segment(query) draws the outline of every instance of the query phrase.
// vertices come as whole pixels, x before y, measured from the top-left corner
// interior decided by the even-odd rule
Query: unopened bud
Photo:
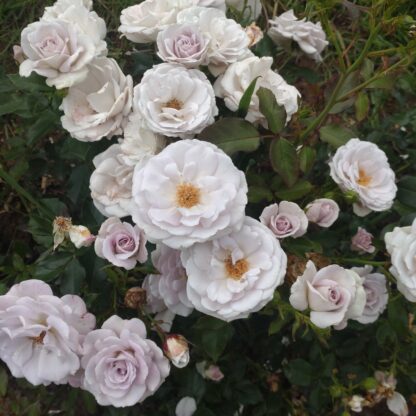
[[[354,203],[358,201],[358,195],[355,191],[351,190],[344,192],[344,197],[346,201],[350,203]]]
[[[186,366],[189,362],[189,348],[187,340],[181,335],[176,334],[172,334],[167,336],[163,345],[163,350],[166,356],[171,360],[172,364],[178,368],[182,368]]]
[[[147,296],[146,294],[146,290],[140,287],[133,287],[129,289],[128,289],[125,295],[124,302],[125,306],[132,309],[139,309],[139,307],[146,304],[146,300]]]
[[[249,45],[247,46],[251,47],[258,43],[263,37],[264,35],[260,27],[258,27],[254,22],[245,28],[245,31],[249,39]]]
[[[93,235],[91,233],[87,227],[80,225],[78,225],[74,226],[74,225],[69,228],[69,237],[71,241],[75,246],[77,248],[85,247],[89,247],[95,240],[96,237]]]

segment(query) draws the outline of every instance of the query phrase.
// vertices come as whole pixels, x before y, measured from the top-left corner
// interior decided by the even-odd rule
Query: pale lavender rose
[[[312,261],[308,261],[303,275],[299,276],[291,288],[291,294],[289,300],[292,306],[296,309],[302,311],[310,308],[310,318],[312,323],[321,328],[333,326],[337,329],[343,329],[346,325],[348,319],[356,319],[362,315],[366,302],[366,294],[362,285],[361,279],[357,273],[351,270],[345,269],[337,265],[331,265],[323,268],[318,271]]]
[[[286,201],[283,201],[278,204],[276,203],[269,206],[264,209],[260,217],[260,221],[265,225],[279,238],[291,237],[296,238],[305,234],[308,226],[308,219],[302,209],[295,203]]]
[[[147,260],[146,239],[144,233],[137,226],[133,226],[126,222],[121,222],[117,217],[110,217],[102,224],[95,241],[95,250],[97,255],[102,258],[106,259],[111,263],[116,266],[125,268],[126,270],[130,270],[134,268],[137,262],[143,263]]]
[[[325,198],[317,199],[307,205],[306,210],[306,215],[309,221],[314,223],[321,227],[327,228],[331,226],[337,219],[339,215],[340,210],[338,204],[333,200]]]
[[[151,255],[153,264],[160,274],[154,274],[147,276],[144,282],[144,286],[148,287],[152,286],[148,296],[150,305],[153,301],[151,298],[162,300],[165,307],[174,313],[185,317],[191,314],[193,310],[193,306],[188,297],[186,291],[187,277],[180,258],[182,252],[168,247],[160,243]],[[161,309],[157,307],[158,310],[153,310],[160,313]]]
[[[176,408],[175,409],[175,416],[191,416],[196,412],[197,408],[196,402],[194,398],[187,396],[181,399],[177,404]]]
[[[201,65],[207,64],[207,57],[208,47],[210,43],[210,39],[206,33],[202,33],[196,26],[185,24],[177,24],[169,27],[159,33],[157,38],[158,54],[163,61],[171,63],[178,63],[183,65],[188,68],[195,68]]]
[[[87,312],[85,304],[77,295],[67,295],[61,298],[54,296],[49,285],[39,280],[33,279],[14,285],[7,294],[0,296],[0,358],[6,363],[14,377],[24,377],[33,385],[48,385],[52,383],[61,384],[69,382],[77,374],[80,367],[80,360],[81,346],[85,335],[95,327],[95,317]]]
[[[352,237],[351,242],[351,250],[356,251],[362,254],[365,253],[374,253],[375,247],[372,245],[373,235],[365,230],[364,228],[359,227],[356,234]]]
[[[118,407],[131,406],[144,400],[156,392],[169,373],[170,367],[168,359],[164,357],[162,350],[152,341],[146,338],[146,328],[142,321],[136,318],[124,320],[117,316],[112,316],[103,324],[101,329],[90,332],[86,337],[84,343],[84,353],[81,361],[82,367],[85,371],[82,388],[93,394],[99,404],[104,406],[111,405]]]
[[[373,267],[366,265],[367,266],[358,268],[356,267],[352,268],[362,279],[364,289],[366,293],[366,304],[362,315],[355,319],[362,324],[366,324],[375,322],[385,309],[388,301],[388,294],[386,284],[386,279],[384,275],[380,273],[373,273]]]

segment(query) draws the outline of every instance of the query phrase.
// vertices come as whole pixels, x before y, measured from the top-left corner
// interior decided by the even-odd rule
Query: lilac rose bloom
[[[365,230],[364,228],[359,227],[356,234],[352,237],[351,242],[351,250],[356,251],[362,254],[367,253],[374,253],[375,247],[372,245],[373,235]]]
[[[308,226],[308,219],[302,209],[295,203],[286,201],[283,201],[279,204],[275,203],[265,208],[260,217],[260,221],[270,229],[274,233],[277,238],[282,238],[291,237],[296,238],[305,234]]]
[[[314,223],[321,227],[326,228],[330,227],[337,219],[339,215],[340,210],[338,204],[333,200],[325,198],[317,199],[307,205],[306,210],[306,215],[309,221]]]
[[[137,226],[133,226],[126,222],[121,222],[120,218],[113,217],[109,217],[101,226],[95,242],[95,250],[97,255],[102,258],[106,259],[111,263],[116,266],[125,268],[126,270],[130,270],[134,268],[137,262],[143,263],[147,260],[146,239],[144,233]]]

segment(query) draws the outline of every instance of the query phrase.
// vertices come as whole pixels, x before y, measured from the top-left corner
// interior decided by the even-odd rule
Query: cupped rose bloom
[[[364,228],[358,227],[357,233],[352,237],[351,242],[351,250],[356,251],[362,254],[367,253],[374,253],[375,247],[372,245],[373,235],[365,230]]]
[[[360,276],[355,272],[351,270],[347,270],[337,265],[331,265],[323,268],[318,271],[312,261],[308,261],[304,273],[295,282],[291,288],[291,294],[289,300],[292,306],[298,310],[303,311],[309,308],[311,322],[322,329],[333,325],[337,329],[343,329],[346,325],[348,319],[353,319],[361,317],[366,303],[366,294]]]
[[[174,7],[174,3],[169,0],[146,0],[138,4],[134,5],[122,10],[120,18],[121,25],[118,30],[128,39],[137,43],[146,43],[155,41],[159,31],[172,24],[176,23],[177,8]]]
[[[178,368],[183,368],[187,366],[189,362],[190,358],[189,349],[189,345],[186,339],[181,335],[175,334],[171,334],[166,337],[163,346],[163,350],[165,354],[171,361],[174,366]]]
[[[188,276],[187,291],[188,297],[198,311],[225,321],[246,318],[253,312],[260,311],[273,297],[274,291],[278,285],[282,284],[286,270],[287,258],[278,241],[270,230],[262,224],[250,217],[246,217],[242,228],[227,235],[208,242],[197,244],[182,251],[181,258]]]
[[[413,222],[412,226],[400,227],[395,227],[393,231],[386,233],[384,238],[386,244],[386,248],[391,257],[392,266],[389,270],[397,280],[397,286],[399,291],[411,302],[416,302],[416,218]]]
[[[137,226],[133,226],[126,222],[121,222],[119,218],[114,217],[110,217],[100,227],[95,243],[95,251],[98,256],[107,260],[114,265],[120,267],[130,270],[135,267],[137,262],[143,263],[147,260],[148,254],[146,248],[146,238],[143,232]]]
[[[83,347],[84,349],[83,356],[81,360],[82,366],[85,371],[82,388],[93,394],[99,404],[103,406],[110,405],[117,407],[125,407],[140,403],[148,397],[154,394],[168,375],[170,370],[169,361],[165,358],[161,349],[152,341],[146,338],[146,328],[142,321],[136,318],[124,320],[117,316],[113,316],[103,323],[102,328],[91,332],[86,336]]]
[[[141,83],[134,88],[134,104],[145,120],[150,130],[168,136],[186,138],[201,132],[204,128],[214,122],[214,118],[218,113],[213,88],[206,76],[200,71],[196,69],[188,69],[178,64],[163,63],[155,66],[144,74]]]
[[[207,63],[207,55],[210,39],[208,35],[200,32],[196,26],[185,24],[173,25],[160,32],[157,37],[158,55],[163,61],[173,63],[178,63],[188,68],[194,68]]]
[[[121,134],[123,121],[130,112],[132,104],[133,82],[130,75],[125,76],[114,59],[104,58],[96,58],[88,67],[88,75],[83,81],[69,88],[68,93],[63,100],[60,108],[65,113],[61,118],[62,126],[75,138],[82,141],[96,141],[105,137],[109,139],[115,135]]]
[[[134,172],[133,183],[133,191],[134,205],[131,212],[134,222],[143,230],[150,241],[163,244],[176,249],[188,247],[197,242],[203,242],[227,234],[241,226],[244,220],[244,213],[247,202],[247,184],[244,174],[235,167],[230,157],[212,143],[196,140],[183,140],[171,144],[149,160],[143,168]]]
[[[242,13],[245,18],[250,18],[256,20],[261,15],[262,9],[262,5],[260,0],[226,0],[226,4],[232,8]]]
[[[338,218],[340,210],[338,204],[332,199],[323,198],[321,199],[317,199],[307,205],[306,210],[306,215],[309,221],[316,224],[321,227],[327,228],[331,226]]]
[[[325,33],[323,30],[320,22],[314,23],[305,20],[307,19],[298,20],[294,14],[293,10],[289,10],[269,21],[270,27],[268,34],[275,43],[283,47],[287,47],[291,40],[297,42],[302,51],[316,61],[322,61],[321,53],[328,44]]]
[[[125,163],[123,159],[124,155],[119,144],[114,144],[105,151],[96,156],[93,160],[95,169],[90,178],[90,184],[91,196],[95,206],[103,215],[108,217],[115,216],[120,218],[130,215],[130,210],[132,203],[132,179],[134,167]]]
[[[397,188],[395,182],[395,173],[390,167],[385,153],[375,144],[354,138],[349,140],[345,145],[338,148],[329,164],[330,168],[330,174],[332,178],[344,192],[348,191],[352,191],[356,193],[360,203],[354,204],[354,211],[357,215],[362,216],[366,215],[371,211],[384,211],[390,209],[396,196]]]
[[[226,106],[232,111],[237,111],[241,98],[253,80],[257,78],[256,84],[245,119],[252,123],[261,124],[267,128],[267,120],[261,112],[259,106],[259,99],[256,93],[260,87],[269,89],[274,95],[279,106],[284,106],[287,116],[287,122],[291,119],[292,115],[298,111],[298,98],[300,94],[296,88],[286,83],[282,77],[271,69],[273,61],[271,57],[250,57],[230,65],[223,75],[218,78],[214,85],[214,89],[216,96],[223,98]]]
[[[92,4],[91,2],[80,0],[58,0],[53,6],[45,8],[44,14],[40,20],[43,21],[64,21],[76,27],[79,31],[87,36],[94,44],[96,51],[96,56],[102,56],[107,55],[107,45],[105,41],[106,31],[106,25],[104,20],[100,17],[94,11],[90,11]]]
[[[277,203],[270,205],[264,209],[260,217],[260,221],[272,231],[276,237],[281,238],[291,237],[298,238],[306,233],[308,225],[308,219],[303,210],[295,203],[287,201],[283,201],[278,204]]]
[[[148,129],[146,124],[139,113],[132,113],[129,117],[128,121],[124,128],[124,138],[120,143],[120,149],[122,152],[119,156],[126,165],[133,166],[137,169],[142,166],[154,155],[160,152],[166,146],[166,141],[164,137],[154,133]]]
[[[184,317],[188,316],[192,313],[193,307],[186,294],[186,287],[187,277],[180,258],[180,251],[173,249],[162,244],[159,244],[151,255],[153,265],[158,270],[159,274],[148,275],[146,279],[152,282],[144,284],[153,287],[149,294],[157,298],[163,300],[164,308],[153,312],[159,312],[164,309],[167,308],[176,314]],[[150,299],[150,304],[153,303]]]
[[[388,293],[386,283],[386,279],[384,275],[380,273],[373,272],[373,267],[368,265],[359,268],[355,267],[351,269],[361,277],[366,295],[366,304],[362,315],[354,319],[363,324],[366,324],[375,322],[385,309],[388,301]]]
[[[175,411],[175,416],[191,416],[196,412],[197,408],[196,402],[194,398],[187,396],[181,399],[177,404]]]
[[[198,7],[186,9],[178,14],[178,23],[191,23],[197,26],[201,32],[207,35],[211,40],[209,44],[207,55],[209,69],[214,76],[217,76],[225,70],[227,66],[244,58],[251,55],[249,48],[250,40],[242,26],[232,19],[228,19],[223,12],[217,9]]]
[[[29,24],[22,32],[21,37],[21,44],[22,52],[26,59],[20,64],[19,71],[20,76],[27,77],[33,72],[47,78],[46,83],[50,86],[54,86],[58,89],[67,88],[83,80],[87,75],[88,71],[87,66],[94,58],[98,54],[93,41],[87,34],[81,32],[76,25],[62,20],[55,20],[47,21],[43,20]]]
[[[84,336],[95,327],[95,317],[87,312],[84,302],[78,296],[68,295],[61,298],[54,296],[49,285],[39,280],[32,279],[15,285],[4,295],[0,297],[0,358],[6,363],[14,377],[24,377],[33,385],[48,385],[52,383],[60,384],[67,383],[71,377],[75,375],[80,367],[79,355]]]

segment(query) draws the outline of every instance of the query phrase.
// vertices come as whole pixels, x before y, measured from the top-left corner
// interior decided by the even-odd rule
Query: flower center
[[[228,277],[234,280],[240,280],[245,273],[249,270],[249,264],[247,260],[245,259],[241,259],[233,263],[231,256],[230,256],[226,259],[225,263],[225,267]]]
[[[43,343],[44,338],[46,335],[46,331],[42,331],[38,336],[34,337],[30,337],[34,344],[42,345]]]
[[[182,208],[191,208],[196,205],[200,203],[200,189],[192,184],[188,183],[182,183],[177,186],[176,191],[176,201],[178,206]]]
[[[359,176],[357,182],[359,185],[365,187],[369,185],[372,179],[370,175],[369,177],[364,170],[360,169],[359,170]]]
[[[170,100],[165,104],[165,107],[172,108],[177,110],[181,110],[183,107],[183,102],[175,98],[174,98]]]

